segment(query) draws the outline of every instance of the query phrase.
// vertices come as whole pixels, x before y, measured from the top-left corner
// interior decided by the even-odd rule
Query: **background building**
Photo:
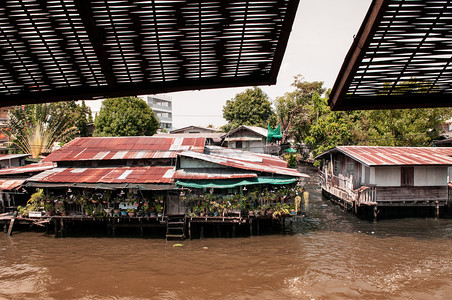
[[[138,96],[142,99],[149,105],[156,114],[161,123],[160,128],[161,130],[165,130],[169,132],[173,129],[172,114],[172,101],[171,97],[167,96],[159,95],[160,96],[152,95],[145,95],[143,96]]]

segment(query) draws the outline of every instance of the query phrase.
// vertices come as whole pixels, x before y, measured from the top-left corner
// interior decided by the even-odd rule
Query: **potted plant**
[[[128,210],[127,208],[127,213],[129,217],[134,217],[136,213],[136,210],[133,208],[129,208]]]
[[[157,213],[156,215],[156,210],[155,205],[151,205],[151,203],[149,207],[150,217],[156,217]]]
[[[44,206],[45,213],[47,216],[51,216],[54,212],[54,208],[53,203],[45,203]]]
[[[121,210],[119,209],[113,209],[113,216],[118,217],[121,215]]]
[[[157,203],[155,204],[155,208],[157,215],[157,217],[160,217],[158,218],[162,217],[163,213],[163,206],[161,204]]]
[[[105,210],[104,211],[107,217],[113,216],[112,215],[112,210],[113,212],[112,208],[108,207],[103,209]]]
[[[146,203],[143,203],[141,211],[142,212],[142,216],[147,217],[149,217],[149,213],[150,207],[149,203],[145,202]]]

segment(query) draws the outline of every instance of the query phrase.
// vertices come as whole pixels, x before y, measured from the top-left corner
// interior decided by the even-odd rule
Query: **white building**
[[[160,128],[169,132],[173,129],[172,114],[172,98],[168,96],[160,95],[159,96],[155,95],[145,95],[143,96],[138,96],[142,99],[149,105],[156,114],[159,119],[161,123]]]

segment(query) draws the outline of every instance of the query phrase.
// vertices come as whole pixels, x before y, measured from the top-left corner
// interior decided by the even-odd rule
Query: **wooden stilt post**
[[[256,223],[257,227],[257,234],[259,237],[260,233],[260,223],[259,219],[256,219],[257,223],[256,221],[257,225]]]
[[[60,220],[60,237],[64,237],[65,233],[64,235],[64,223],[62,217]]]
[[[13,227],[14,226],[15,218],[12,218],[9,224],[9,226],[7,234],[8,237],[11,236]]]
[[[440,213],[439,204],[437,200],[436,205],[435,218],[439,218],[439,215]]]
[[[201,225],[200,235],[200,239],[204,239],[204,225]]]
[[[54,221],[54,230],[55,238],[58,238],[58,223],[56,219]]]
[[[191,223],[192,222],[188,221],[188,227],[189,239],[191,240],[192,239],[191,228]]]
[[[250,232],[250,236],[253,236],[253,220],[251,219],[249,219],[249,224]]]
[[[376,204],[373,208],[373,214],[374,222],[378,221],[377,220],[377,216],[378,212],[377,210],[377,208]]]
[[[236,224],[233,224],[232,233],[232,238],[235,238],[236,236]]]

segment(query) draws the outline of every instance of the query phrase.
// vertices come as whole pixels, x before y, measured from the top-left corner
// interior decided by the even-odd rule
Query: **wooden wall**
[[[412,186],[410,187],[377,187],[376,192],[377,202],[406,201],[426,201],[447,200],[448,196],[448,186],[442,186],[418,187]]]
[[[338,164],[336,168],[334,166],[332,170],[335,170],[334,175],[338,176],[340,174],[347,177],[350,177],[350,175],[353,175],[353,184],[355,189],[361,186],[362,178],[362,170],[363,166],[358,162],[347,156],[341,153],[335,153],[333,156],[333,165]]]

